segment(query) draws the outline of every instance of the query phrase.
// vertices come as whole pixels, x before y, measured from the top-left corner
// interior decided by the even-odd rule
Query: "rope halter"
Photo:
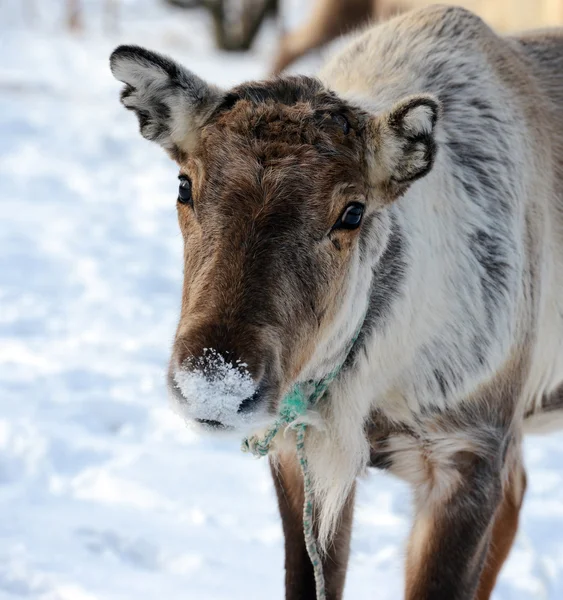
[[[274,423],[261,438],[257,436],[252,436],[244,439],[241,448],[243,452],[248,452],[258,457],[266,456],[270,451],[274,439],[281,430],[290,427],[296,431],[296,451],[304,482],[303,530],[306,548],[313,567],[316,589],[316,600],[326,600],[326,593],[323,569],[317,542],[315,537],[313,513],[314,499],[313,487],[305,451],[305,437],[307,424],[297,420],[320,401],[326,392],[328,387],[339,374],[359,336],[364,320],[363,318],[361,324],[349,344],[343,361],[332,371],[319,381],[310,380],[303,383],[295,384],[288,394],[282,400],[278,417]]]

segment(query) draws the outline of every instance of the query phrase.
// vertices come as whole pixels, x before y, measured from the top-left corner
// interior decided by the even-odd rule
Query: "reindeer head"
[[[384,114],[372,115],[343,101],[311,77],[292,77],[242,85],[228,92],[222,92],[167,58],[138,47],[121,46],[111,55],[112,74],[125,84],[121,103],[137,114],[142,136],[161,145],[179,165],[178,218],[184,241],[184,281],[181,314],[170,364],[169,387],[173,398],[185,415],[209,428],[252,427],[273,417],[284,394],[295,382],[322,377],[339,362],[367,311],[375,266],[388,247],[394,231],[388,206],[432,166],[435,150],[433,131],[438,113],[437,101],[426,95],[407,98]]]

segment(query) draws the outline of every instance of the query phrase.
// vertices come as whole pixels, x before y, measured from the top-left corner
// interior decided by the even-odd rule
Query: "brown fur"
[[[285,568],[286,600],[313,600],[316,596],[314,575],[305,545],[303,531],[303,477],[295,455],[281,454],[271,462],[271,469],[278,500],[285,540]],[[355,493],[353,489],[341,515],[339,530],[323,559],[327,600],[340,600],[343,593],[349,556],[349,552],[353,515]]]
[[[316,0],[315,4],[307,21],[293,31],[283,35],[280,40],[272,68],[272,74],[278,74],[286,69],[297,60],[312,51],[330,42],[338,37],[368,24],[371,20],[387,17],[400,11],[399,4],[385,0]]]
[[[372,450],[371,465],[387,469],[414,485],[416,515],[408,546],[406,573],[406,600],[488,600],[499,572],[511,548],[517,529],[519,512],[525,489],[525,477],[520,458],[519,441],[503,433],[515,415],[511,398],[520,394],[528,367],[529,359],[524,345],[508,363],[504,370],[456,413],[429,415],[428,420],[420,425],[426,436],[403,427],[398,427],[375,412],[369,428]],[[490,425],[489,434],[477,433],[484,431],[481,419],[487,419]],[[490,406],[500,407],[495,418],[490,413]],[[501,394],[506,401],[497,401]]]
[[[491,534],[489,523],[495,512],[499,484],[480,477],[489,469],[485,460],[473,457],[469,464],[468,475],[455,493],[446,501],[441,500],[419,507],[409,546],[406,574],[406,600],[433,600],[454,598],[462,600],[473,600],[486,555]],[[481,507],[478,516],[471,506],[473,502]],[[457,534],[455,538],[450,533],[455,530]]]
[[[511,474],[504,491],[503,500],[496,513],[491,539],[487,556],[475,600],[488,600],[492,593],[499,573],[510,551],[517,533],[520,512],[526,487],[526,475],[521,465],[517,465]]]
[[[200,355],[204,347],[214,347],[217,351],[245,357],[250,372],[258,378],[263,376],[266,362],[277,370],[267,374],[272,387],[278,389],[288,385],[309,358],[338,298],[354,232],[335,232],[326,254],[309,263],[305,246],[326,235],[350,198],[362,193],[361,154],[362,124],[345,105],[331,106],[332,99],[320,97],[318,107],[306,102],[288,106],[265,103],[258,106],[249,100],[239,100],[233,108],[217,115],[203,130],[198,148],[181,167],[192,180],[196,220],[190,207],[179,205],[179,222],[186,244],[184,289],[181,315],[175,347],[176,362],[181,365],[187,357]],[[298,278],[280,262],[274,269],[270,259],[280,240],[289,236],[294,239],[296,267],[301,262]],[[292,305],[286,301],[288,293],[304,295],[304,304]],[[249,255],[264,256],[264,262],[254,261],[252,273],[246,271]],[[345,134],[336,115],[345,115],[351,130]],[[303,294],[303,281],[308,283],[307,293]],[[295,234],[299,230],[311,232],[301,236]],[[253,133],[252,144],[248,145],[249,132]],[[324,276],[320,279],[314,275],[320,271]],[[255,272],[261,272],[261,278],[254,277]]]
[[[296,30],[283,36],[279,44],[276,57],[273,64],[272,73],[277,74],[284,70],[292,63],[310,51],[323,45],[343,34],[368,22],[373,17],[376,4],[375,0],[319,0],[314,6],[310,18]]]

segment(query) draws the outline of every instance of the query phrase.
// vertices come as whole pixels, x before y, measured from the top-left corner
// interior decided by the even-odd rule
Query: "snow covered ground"
[[[120,34],[102,34],[97,2],[89,2],[89,30],[81,37],[71,37],[60,28],[59,0],[35,2],[39,14],[34,25],[23,25],[23,0],[3,0],[0,11],[0,598],[56,600],[155,600],[234,600],[283,597],[282,534],[266,463],[239,453],[238,440],[212,440],[192,434],[168,409],[163,377],[179,305],[181,278],[181,242],[175,219],[176,170],[161,150],[140,138],[135,120],[118,103],[119,86],[110,76],[106,58],[118,42],[137,42],[174,54],[201,75],[224,86],[264,74],[270,51],[267,36],[252,55],[228,56],[213,52],[204,15],[167,11],[154,0],[129,0],[125,5]],[[563,435],[528,440],[529,487],[520,534],[495,596],[496,600],[563,599]],[[406,486],[391,477],[375,473],[361,484],[346,598],[394,600],[401,597],[403,552],[411,514]]]

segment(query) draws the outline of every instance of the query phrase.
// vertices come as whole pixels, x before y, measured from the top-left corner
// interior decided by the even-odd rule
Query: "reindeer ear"
[[[207,84],[201,79],[169,58],[137,46],[120,46],[111,54],[110,65],[114,77],[125,84],[120,100],[126,108],[135,112],[139,121],[141,134],[146,138],[161,145],[176,159],[192,150],[197,140],[197,134],[206,118],[220,101],[223,95],[218,89]]]
[[[392,201],[405,192],[412,183],[428,173],[432,167],[437,149],[434,131],[440,112],[440,104],[432,95],[422,94],[406,98],[394,105],[390,111],[378,117],[374,117],[367,125],[367,155],[370,183],[376,188],[385,201]]]

